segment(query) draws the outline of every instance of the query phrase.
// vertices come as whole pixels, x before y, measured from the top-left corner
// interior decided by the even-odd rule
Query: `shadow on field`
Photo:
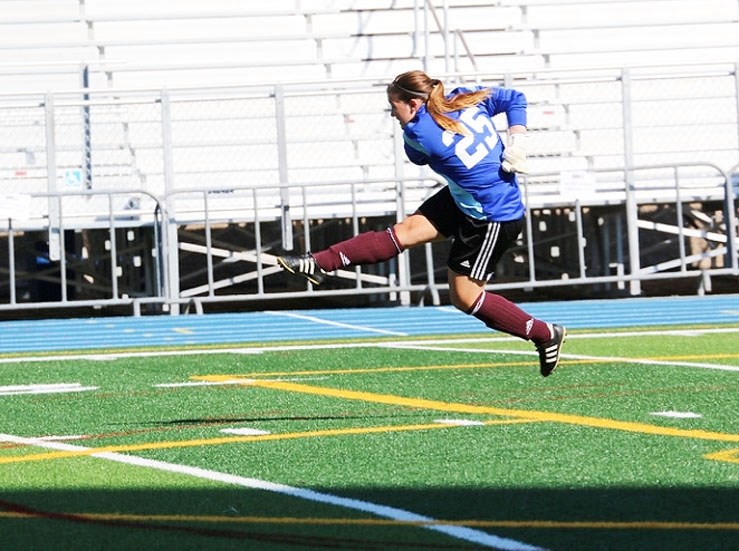
[[[372,514],[254,489],[214,487],[210,489],[167,489],[3,492],[0,496],[0,531],[3,550],[83,550],[90,549],[123,550],[142,549],[213,550],[247,549],[260,551],[341,549],[346,550],[463,550],[495,548],[477,543],[473,537],[454,537],[423,527],[380,522],[386,519]],[[739,489],[681,488],[652,490],[648,488],[614,488],[598,490],[537,490],[373,488],[312,488],[316,491],[408,511],[438,520],[456,521],[467,520],[474,533],[484,532],[519,543],[511,549],[523,549],[525,544],[553,550],[623,549],[718,550],[736,549],[739,538]]]

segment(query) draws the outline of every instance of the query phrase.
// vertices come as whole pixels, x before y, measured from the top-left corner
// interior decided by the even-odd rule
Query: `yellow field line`
[[[457,413],[501,416],[541,421],[553,422],[647,434],[727,442],[739,442],[739,434],[731,434],[709,431],[680,429],[634,422],[622,421],[611,419],[532,410],[519,410],[448,402],[358,391],[314,386],[284,381],[267,381],[251,380],[248,384],[257,387],[368,402]]]
[[[272,372],[258,372],[230,375],[213,375],[194,377],[199,380],[223,380],[223,377],[234,378],[266,378],[297,376],[314,376],[327,375],[402,372],[460,369],[476,369],[496,367],[522,367],[532,365],[531,361],[511,362],[504,362],[492,362],[460,364],[429,365],[361,368],[312,370]],[[722,353],[723,354],[665,356],[625,358],[629,360],[662,361],[675,361],[732,359],[739,358],[739,353]],[[583,359],[563,359],[559,364],[564,365],[572,365],[594,363],[613,363],[615,358],[609,357],[600,358],[594,357]],[[491,348],[491,353],[496,351]]]
[[[637,433],[725,442],[739,442],[739,435],[709,431],[681,429],[612,419],[532,410],[519,410],[441,401],[308,385],[284,381],[245,379],[243,385],[374,403],[463,414],[486,415],[509,417],[522,422],[552,422]],[[453,427],[453,425],[425,424],[334,429],[280,434],[252,435],[181,441],[173,441],[91,448],[83,450],[51,452],[18,456],[0,457],[0,464],[47,460],[90,455],[109,452],[130,452],[249,442],[283,440],[314,437],[437,429]],[[220,376],[207,376],[200,378],[218,382]],[[514,422],[510,420],[484,422],[488,424]],[[234,376],[222,376],[226,379],[233,380]]]
[[[225,516],[217,515],[149,515],[105,513],[66,513],[82,519],[117,522],[182,522],[243,524],[333,525],[370,526],[459,526],[484,528],[595,529],[613,530],[619,529],[699,530],[715,531],[722,530],[739,530],[739,523],[727,522],[709,523],[689,522],[641,521],[544,521],[478,520],[445,520],[411,521],[387,519],[373,519],[310,517]],[[8,512],[0,512],[0,518],[43,518],[43,514]]]
[[[300,376],[306,376],[336,374],[352,374],[375,373],[402,372],[433,370],[466,369],[475,369],[497,367],[509,367],[532,366],[531,360],[526,362],[502,362],[498,363],[492,362],[464,364],[449,364],[439,365],[382,367],[362,368],[309,370],[282,372],[262,372],[231,375],[212,375],[193,377],[194,379],[210,381],[212,380],[219,381],[226,377],[229,379],[242,378],[246,378]]]
[[[651,357],[643,358],[648,360],[671,361],[707,360],[726,359],[734,359],[739,358],[739,353],[721,353],[717,354],[709,354],[705,355],[703,354],[663,356]]]
[[[726,450],[718,452],[711,453],[704,456],[707,459],[726,462],[735,463],[739,464],[739,449],[734,449],[730,450]]]
[[[432,423],[428,424],[395,425],[333,429],[276,434],[251,435],[177,441],[156,442],[139,444],[108,446],[67,451],[60,451],[4,457],[0,457],[0,464],[4,464],[50,460],[93,455],[104,453],[136,452],[161,449],[185,448],[189,447],[223,445],[236,443],[273,441],[320,437],[427,430],[454,428],[464,426],[451,423]],[[518,419],[501,419],[481,421],[484,425],[492,425],[515,424],[537,422],[532,419]]]

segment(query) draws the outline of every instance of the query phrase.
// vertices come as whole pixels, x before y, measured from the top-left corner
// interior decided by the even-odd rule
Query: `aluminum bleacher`
[[[570,277],[579,280],[625,274],[623,226],[629,226],[629,247],[639,238],[632,232],[654,230],[700,238],[703,230],[676,222],[676,215],[695,221],[697,211],[711,232],[709,251],[655,262],[654,270],[677,266],[686,274],[691,261],[719,265],[736,240],[725,224],[729,174],[739,166],[738,2],[731,0],[278,0],[260,3],[235,0],[0,0],[0,257],[11,259],[9,268],[0,262],[0,310],[14,310],[20,296],[43,302],[30,282],[36,281],[12,249],[47,244],[52,267],[42,268],[38,277],[55,283],[64,303],[76,292],[96,305],[129,304],[131,296],[175,305],[206,293],[215,303],[234,286],[255,281],[246,299],[267,297],[265,277],[279,273],[272,253],[277,244],[310,247],[312,228],[355,230],[409,211],[443,183],[426,169],[406,162],[397,122],[389,116],[384,87],[399,72],[422,68],[452,87],[461,84],[507,85],[524,91],[529,99],[530,174],[521,178],[531,216],[514,272],[542,257],[547,287]],[[420,279],[404,267],[396,273],[342,272],[340,277],[355,282],[354,295],[364,284],[393,286],[400,280],[406,305],[409,289],[437,288],[432,260],[427,256]],[[623,221],[642,207],[653,213],[669,202],[671,226],[659,218]],[[253,264],[253,271],[224,272],[237,262]],[[54,272],[53,260],[71,268],[69,290],[64,269]],[[586,270],[583,247],[598,248]],[[559,266],[557,258],[580,259],[578,266]],[[597,229],[589,233],[582,220],[589,217]],[[712,203],[705,212],[687,202]]]
[[[0,75],[6,90],[79,87],[81,66],[88,66],[90,86],[132,87],[189,86],[333,78],[384,77],[423,63],[430,72],[500,72],[627,65],[633,66],[732,61],[739,55],[739,17],[735,0],[590,0],[576,3],[569,0],[448,0],[444,3],[418,0],[281,0],[263,4],[220,0],[206,4],[195,0],[173,3],[162,0],[119,2],[107,0],[2,0],[3,15],[0,19]]]
[[[165,191],[160,90],[170,89],[173,188],[229,188],[254,182],[273,186],[283,178],[296,183],[385,178],[395,175],[394,122],[387,116],[383,84],[397,72],[425,66],[431,74],[451,74],[449,86],[460,80],[517,86],[529,96],[532,183],[551,184],[560,171],[615,170],[624,164],[623,64],[633,68],[631,137],[635,164],[669,163],[697,159],[728,169],[737,164],[735,66],[739,56],[739,9],[735,0],[591,0],[583,3],[566,0],[448,0],[444,3],[413,0],[280,0],[263,4],[227,0],[167,2],[163,0],[0,0],[0,85],[0,184],[6,192],[47,190],[44,93],[79,89],[85,67],[91,96],[61,95],[55,108],[57,177],[86,163],[85,148],[92,148],[92,171],[97,187],[146,190],[158,195]],[[286,173],[280,176],[277,127],[272,85],[285,82],[287,91],[300,89],[300,82],[323,83],[320,93],[285,98]],[[711,65],[688,64],[686,70],[654,66],[658,63],[706,58]],[[406,164],[406,173],[416,174],[419,170]],[[88,101],[87,123],[81,116]]]

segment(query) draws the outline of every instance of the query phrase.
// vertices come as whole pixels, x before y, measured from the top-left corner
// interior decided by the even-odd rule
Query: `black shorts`
[[[442,235],[453,239],[447,262],[447,267],[456,273],[468,276],[475,280],[488,281],[494,274],[496,264],[508,248],[513,244],[520,234],[524,224],[524,217],[518,220],[502,222],[492,222],[474,219],[461,212],[454,202],[449,189],[446,185],[444,188],[429,198],[419,207],[418,212],[426,217]]]

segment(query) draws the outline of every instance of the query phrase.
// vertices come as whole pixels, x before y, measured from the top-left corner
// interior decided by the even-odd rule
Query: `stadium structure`
[[[530,174],[521,177],[529,215],[519,243],[505,258],[491,287],[511,296],[537,299],[708,293],[739,289],[737,198],[739,191],[739,2],[733,0],[276,0],[264,3],[235,1],[2,0],[0,50],[0,318],[78,312],[177,313],[266,307],[441,304],[446,300],[446,244],[428,245],[382,265],[339,271],[319,288],[285,276],[274,260],[281,252],[314,250],[363,230],[385,228],[412,211],[444,182],[438,176],[406,162],[397,125],[389,116],[384,87],[399,72],[420,68],[451,86],[465,84],[504,85],[524,91],[529,101]]]

